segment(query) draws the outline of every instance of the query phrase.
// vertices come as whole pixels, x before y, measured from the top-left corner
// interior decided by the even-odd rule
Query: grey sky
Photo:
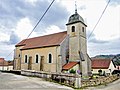
[[[30,1],[28,0],[13,0],[15,1],[9,0],[0,0],[0,57],[2,57],[6,58],[6,57],[14,48],[15,44],[17,44],[20,40],[20,38],[16,32],[17,30],[17,26],[21,19],[26,18],[28,18],[33,26],[35,26],[35,25],[42,15],[48,6],[50,4],[51,0],[34,0],[37,1],[32,3],[27,1]],[[36,33],[37,31],[38,35],[44,32],[46,32],[46,29],[53,25],[58,26],[61,31],[66,30],[66,25],[65,25],[68,21],[68,19],[71,14],[71,13],[67,8],[66,6],[61,4],[58,0],[56,0],[56,1],[52,6],[43,19],[38,26],[35,31]],[[95,34],[94,32],[88,41],[88,47],[90,51],[89,51],[90,53],[93,48],[96,50],[99,50],[97,51],[92,54],[98,54],[99,51],[100,51],[101,45],[101,44],[105,46],[102,46],[102,48],[105,48],[110,46],[111,50],[110,50],[112,54],[112,51],[117,50],[116,52],[120,51],[118,44],[120,45],[119,40],[120,39],[116,39],[109,41],[97,39]],[[111,6],[114,7],[118,5],[120,5],[120,0],[111,0]],[[78,4],[78,11],[84,11],[87,9],[86,5],[81,5],[80,8]],[[26,33],[27,36],[29,34],[31,30],[25,30],[29,32]],[[89,35],[90,31],[90,30],[87,29],[87,35]],[[12,55],[11,56],[6,59],[11,59],[13,58]],[[4,46],[8,48],[3,49]],[[95,49],[94,47],[99,47]],[[89,23],[88,28],[90,25]],[[107,1],[109,0],[104,0]],[[89,19],[88,17],[87,20]],[[22,34],[22,29],[21,32]],[[92,0],[94,1],[96,0]],[[73,6],[72,8],[74,8]],[[86,21],[86,18],[85,19]]]

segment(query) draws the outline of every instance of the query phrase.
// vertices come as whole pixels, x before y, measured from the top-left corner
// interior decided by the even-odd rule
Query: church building
[[[71,68],[73,67],[68,65],[71,65],[76,62],[78,62],[75,64],[73,64],[78,66],[77,69],[78,70],[83,73],[81,74],[84,75],[88,75],[89,72],[91,72],[91,61],[87,53],[87,46],[86,29],[87,25],[85,24],[84,20],[77,12],[77,10],[75,10],[75,14],[74,14],[70,16],[67,25],[66,23],[67,29],[67,31],[61,32],[56,33],[48,35],[37,37],[25,39],[15,45],[14,65],[14,69],[17,70],[23,70],[21,69],[28,70],[32,70],[50,72],[57,72],[61,73],[64,69],[66,67],[71,67]]]

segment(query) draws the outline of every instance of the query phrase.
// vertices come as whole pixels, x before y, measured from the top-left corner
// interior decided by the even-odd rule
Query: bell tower
[[[86,29],[87,25],[85,24],[84,20],[77,12],[77,8],[75,8],[75,14],[74,14],[70,16],[67,25],[66,23],[67,29],[67,33],[69,37],[69,61],[80,61],[80,71],[81,71],[83,75],[87,75],[88,73],[88,62],[87,49],[87,45],[86,40],[87,42],[86,38],[87,40],[86,35]]]

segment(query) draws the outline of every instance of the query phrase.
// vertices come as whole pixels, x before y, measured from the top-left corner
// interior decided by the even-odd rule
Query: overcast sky
[[[52,0],[0,0],[0,57],[2,57],[6,59],[7,60],[12,60],[13,58],[13,52],[11,52],[15,49],[15,45],[23,39],[25,39],[29,34],[44,12]],[[111,0],[111,1],[104,14],[98,25],[91,36],[87,41],[88,51],[88,53],[91,57],[96,55],[103,54],[116,54],[120,53],[120,0]],[[35,30],[30,37],[34,37],[63,31],[67,30],[66,29],[66,23],[67,23],[70,16],[70,15],[74,14],[75,10],[75,0],[56,0],[53,4],[52,6],[43,19]],[[98,20],[106,5],[108,1],[109,0],[76,0],[77,2],[77,10],[80,15],[84,18],[85,22],[87,25],[87,36],[90,34]]]

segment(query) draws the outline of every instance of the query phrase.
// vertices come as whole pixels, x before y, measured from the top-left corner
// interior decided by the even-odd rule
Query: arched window
[[[37,64],[39,61],[39,57],[40,56],[36,55],[36,60],[35,58]]]
[[[48,63],[52,63],[52,54],[49,54],[48,57]]]
[[[84,27],[82,27],[82,32],[84,32]]]
[[[72,26],[72,32],[75,32],[75,26]]]
[[[26,54],[25,57],[25,63],[29,62],[26,60],[28,60],[28,56]]]

